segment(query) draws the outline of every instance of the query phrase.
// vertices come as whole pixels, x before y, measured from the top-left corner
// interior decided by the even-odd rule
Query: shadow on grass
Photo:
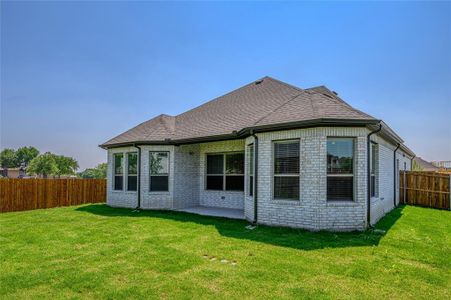
[[[171,220],[181,222],[191,222],[203,225],[209,225],[214,226],[222,236],[265,243],[283,247],[287,247],[304,250],[311,250],[329,248],[362,247],[378,245],[381,239],[402,215],[403,206],[396,208],[379,221],[375,227],[378,230],[368,230],[364,232],[345,232],[341,233],[321,231],[315,232],[299,229],[294,229],[279,227],[272,227],[260,225],[255,230],[250,230],[245,228],[249,223],[243,220],[228,219],[217,217],[203,216],[184,212],[151,210],[135,212],[131,209],[119,208],[113,208],[103,204],[94,204],[79,207],[75,210],[83,212],[109,217],[152,218],[157,218]]]

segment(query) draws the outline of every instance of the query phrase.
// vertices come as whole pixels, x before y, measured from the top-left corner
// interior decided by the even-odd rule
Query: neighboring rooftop
[[[336,122],[345,121],[365,125],[374,125],[381,122],[369,115],[354,108],[338,97],[336,93],[323,86],[306,89],[302,89],[269,77],[264,77],[188,111],[176,116],[160,115],[137,126],[113,138],[100,146],[104,148],[121,145],[144,142],[149,143],[180,143],[208,138],[229,138],[251,129],[260,129],[287,124],[305,124],[311,122],[315,122],[319,125],[325,122]]]
[[[426,161],[420,157],[415,157],[414,160],[414,167],[412,168],[422,171],[436,171],[440,169],[431,163],[427,161]]]

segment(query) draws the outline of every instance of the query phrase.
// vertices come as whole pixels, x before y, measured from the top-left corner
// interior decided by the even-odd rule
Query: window
[[[376,197],[377,193],[376,194],[377,188],[377,161],[378,163],[377,157],[378,153],[377,148],[377,144],[373,143],[371,143],[371,152],[370,177],[370,193],[371,197]]]
[[[123,190],[123,153],[117,153],[113,155],[114,171],[114,190]]]
[[[353,200],[354,188],[353,172],[354,158],[354,138],[328,138],[327,143],[327,199],[333,201]]]
[[[137,163],[138,157],[136,152],[132,152],[127,154],[127,160],[128,164],[127,171],[127,190],[130,191],[136,191],[137,189],[137,168],[138,164]]]
[[[244,191],[244,153],[227,153],[225,154],[207,154],[207,161],[206,188],[208,190],[219,190],[240,191]]]
[[[150,164],[149,162],[150,172],[150,191],[168,191],[169,185],[168,181],[169,179],[169,152],[149,152],[149,156]]]
[[[300,161],[299,153],[300,149],[299,141],[294,141],[274,142],[274,199],[285,199],[298,200],[299,198]]]
[[[253,183],[254,175],[254,145],[252,144],[248,146],[248,156],[249,162],[248,167],[249,165],[248,174],[249,174],[248,179],[248,188],[249,196],[253,196],[253,189],[254,181]]]

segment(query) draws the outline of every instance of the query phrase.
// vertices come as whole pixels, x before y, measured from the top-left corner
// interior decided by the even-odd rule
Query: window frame
[[[326,141],[326,202],[339,202],[337,203],[345,202],[355,202],[356,196],[356,181],[355,177],[356,169],[356,154],[357,138],[354,136],[327,136]],[[329,174],[328,171],[327,152],[327,144],[329,140],[335,140],[351,140],[353,145],[352,158],[352,173]],[[328,192],[328,184],[327,182],[329,177],[352,177],[352,195],[351,199],[330,199]]]
[[[124,163],[125,157],[123,152],[115,152],[117,153],[113,153],[113,158],[112,156],[113,162],[113,178],[112,187],[113,191],[124,191],[124,169],[125,161]],[[122,156],[121,164],[122,172],[121,174],[117,173],[116,172],[116,156],[120,156],[118,155]],[[121,183],[122,188],[120,189],[116,189],[116,178],[118,177],[122,177],[122,185]]]
[[[272,143],[272,156],[271,154],[272,160],[271,166],[272,184],[272,200],[277,201],[300,201],[301,191],[301,185],[300,181],[301,177],[301,150],[300,139],[296,138],[297,139],[289,139],[273,140]],[[298,173],[282,174],[275,174],[275,166],[276,160],[275,156],[276,152],[275,150],[276,144],[284,144],[287,143],[297,143],[299,147],[299,166]],[[298,177],[298,198],[275,198],[275,187],[276,177]]]
[[[379,163],[378,156],[379,151],[378,144],[375,142],[371,141],[370,146],[370,197],[373,198],[377,198],[378,196],[378,161]]]
[[[139,170],[138,161],[138,152],[134,151],[132,151],[126,153],[126,191],[129,192],[137,192],[138,186],[138,181],[137,183],[138,177],[138,168]],[[129,160],[129,156],[133,154],[136,155],[136,174],[134,174],[130,175],[129,170],[129,165],[130,167]],[[134,190],[130,190],[129,187],[129,177],[131,176],[136,177],[136,189]],[[123,173],[125,173],[124,171]]]
[[[245,151],[237,150],[239,151],[235,151],[217,152],[205,153],[205,158],[204,189],[206,191],[214,191],[233,192],[237,192],[244,193],[245,187],[245,176],[246,178],[245,169]],[[226,156],[234,154],[243,154],[243,174],[228,174],[226,171]],[[223,164],[223,174],[216,173],[208,174],[208,155],[221,155]],[[226,176],[243,176],[243,190],[230,190],[226,189]],[[222,189],[207,189],[207,176],[222,176]]]
[[[254,178],[254,172],[255,160],[254,162],[255,155],[255,151],[254,144],[252,143],[248,145],[247,144],[248,156],[247,184],[247,192],[248,196],[253,197],[254,185],[255,187]]]
[[[168,193],[170,190],[170,186],[169,182],[171,170],[170,172],[170,151],[164,150],[151,150],[149,151],[148,152],[149,158],[148,162],[149,168],[149,193]],[[167,153],[167,173],[157,174],[152,174],[151,163],[151,161],[152,153]],[[152,190],[152,177],[167,177],[167,189],[165,190]]]

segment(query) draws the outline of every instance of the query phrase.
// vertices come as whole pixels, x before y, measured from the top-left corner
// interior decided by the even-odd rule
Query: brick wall
[[[197,206],[201,203],[199,201],[200,171],[200,144],[194,144],[192,145],[182,145],[175,148],[175,167],[174,176],[175,176],[174,183],[174,208],[184,208]]]
[[[258,221],[263,224],[304,228],[315,230],[362,230],[366,228],[367,173],[366,138],[369,131],[365,128],[354,128],[346,127],[338,128],[315,128],[259,133]],[[253,136],[246,139],[177,146],[142,146],[141,178],[142,194],[142,207],[150,209],[175,209],[200,205],[205,206],[244,209],[246,219],[252,221],[254,217],[254,201],[248,190],[248,145],[254,142]],[[327,202],[327,170],[327,138],[329,137],[355,137],[354,201],[342,202]],[[300,144],[300,200],[273,200],[273,153],[272,149],[274,140],[298,139]],[[217,191],[209,191],[205,189],[206,153],[219,153],[231,151],[245,151],[245,192]],[[377,195],[371,200],[371,222],[375,223],[382,216],[393,208],[393,152],[395,147],[376,134],[372,139],[378,144],[377,175]],[[170,151],[169,192],[149,192],[149,151]],[[112,206],[137,207],[137,192],[126,192],[126,180],[124,180],[124,191],[113,191],[113,176],[112,155],[119,152],[124,153],[137,151],[133,146],[108,150],[108,204]],[[399,149],[397,155],[401,171],[406,161],[406,168],[410,171],[410,158]]]
[[[259,140],[259,172],[258,183],[259,187],[258,202],[258,219],[260,223],[304,228],[315,230],[325,229],[338,230],[349,230],[364,229],[366,225],[366,135],[369,131],[364,128],[311,128],[305,129],[272,132],[258,134]],[[356,137],[355,169],[354,178],[355,192],[354,201],[346,202],[327,202],[327,176],[326,172],[327,142],[327,136],[340,137],[338,136]],[[300,200],[293,201],[289,200],[273,200],[273,184],[272,167],[273,163],[272,152],[273,140],[299,139],[301,160],[300,169]],[[245,211],[246,216],[253,213]]]
[[[378,147],[377,174],[378,183],[376,196],[371,198],[371,224],[374,225],[377,221],[394,208],[394,184],[396,179],[397,186],[398,188],[398,174],[395,180],[394,177],[394,161],[393,159],[396,146],[390,143],[377,134],[371,138],[373,142],[376,142]],[[399,164],[400,170],[404,170],[404,161],[406,164],[406,169],[411,170],[411,160],[402,150],[398,149],[397,151],[396,158],[399,159]],[[398,198],[398,193],[396,188],[396,202],[399,203]]]

